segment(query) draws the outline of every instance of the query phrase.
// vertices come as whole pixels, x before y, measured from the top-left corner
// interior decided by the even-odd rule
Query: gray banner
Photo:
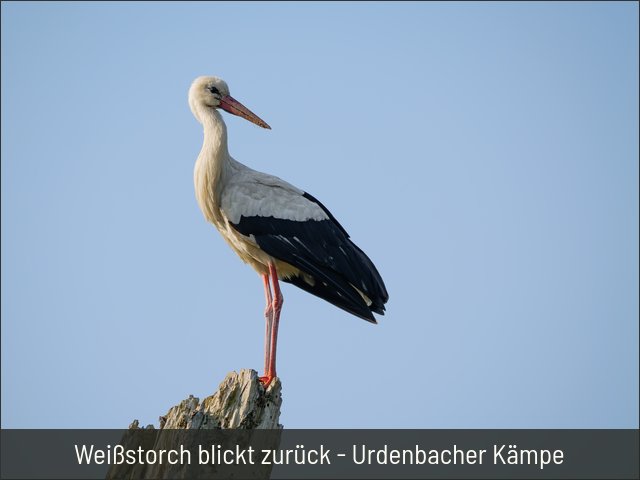
[[[382,478],[407,479],[421,478],[572,479],[639,479],[639,430],[462,430],[284,430],[280,431],[240,430],[187,431],[183,430],[1,430],[1,479],[154,478],[247,478],[302,479],[325,478],[355,479]]]

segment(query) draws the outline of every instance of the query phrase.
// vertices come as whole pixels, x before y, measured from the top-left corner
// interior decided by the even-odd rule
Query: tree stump
[[[198,398],[191,396],[170,409],[167,414],[160,418],[160,428],[173,429],[214,429],[218,428],[229,429],[278,429],[283,427],[279,423],[281,400],[281,384],[279,379],[275,378],[266,391],[259,381],[257,371],[245,369],[238,373],[234,372],[229,373],[220,385],[216,393],[206,398],[200,403]]]
[[[279,423],[280,409],[282,401],[280,380],[275,377],[266,390],[259,381],[257,371],[245,369],[238,373],[232,372],[227,375],[216,392],[202,401],[192,395],[169,409],[167,413],[160,417],[159,430],[152,425],[140,428],[138,420],[133,420],[120,443],[126,449],[137,450],[140,446],[145,450],[155,450],[170,449],[180,445],[193,448],[193,442],[195,438],[202,440],[204,436],[195,437],[192,431],[218,431],[216,441],[220,442],[220,430],[242,430],[245,434],[235,433],[228,440],[235,445],[253,442],[250,430],[280,430],[284,427]],[[173,478],[224,478],[235,475],[232,466],[228,467],[221,465],[203,467],[196,465],[189,465],[176,464],[134,465],[123,464],[111,466],[106,479]],[[269,478],[270,468],[256,466],[248,475],[245,469],[243,476],[253,478]],[[279,435],[259,436],[271,443],[279,440]]]

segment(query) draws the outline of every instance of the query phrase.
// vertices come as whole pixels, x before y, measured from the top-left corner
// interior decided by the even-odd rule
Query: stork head
[[[230,113],[244,118],[257,125],[270,130],[270,126],[247,108],[239,102],[229,95],[229,89],[225,81],[217,77],[211,76],[202,76],[195,79],[190,88],[189,93],[189,105],[195,117],[202,123],[202,115],[210,110],[218,108],[222,109]]]

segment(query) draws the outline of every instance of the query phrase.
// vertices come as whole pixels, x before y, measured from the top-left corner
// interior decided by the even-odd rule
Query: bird
[[[229,87],[225,81],[216,76],[200,76],[194,80],[189,89],[188,100],[193,115],[203,125],[204,141],[194,166],[194,183],[197,202],[206,220],[215,226],[233,251],[261,276],[266,300],[265,311],[264,375],[258,378],[266,389],[276,376],[276,352],[278,331],[283,298],[279,281],[289,283],[371,323],[377,323],[373,313],[383,315],[389,296],[382,278],[372,261],[350,238],[349,234],[326,207],[312,195],[275,176],[257,171],[237,161],[229,154],[227,129],[220,110],[243,118],[265,129],[272,129],[267,123],[230,95]]]

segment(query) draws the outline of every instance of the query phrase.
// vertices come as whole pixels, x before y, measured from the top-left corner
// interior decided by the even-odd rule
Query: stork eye
[[[212,94],[220,94],[219,90],[214,86],[210,86],[209,89]]]

